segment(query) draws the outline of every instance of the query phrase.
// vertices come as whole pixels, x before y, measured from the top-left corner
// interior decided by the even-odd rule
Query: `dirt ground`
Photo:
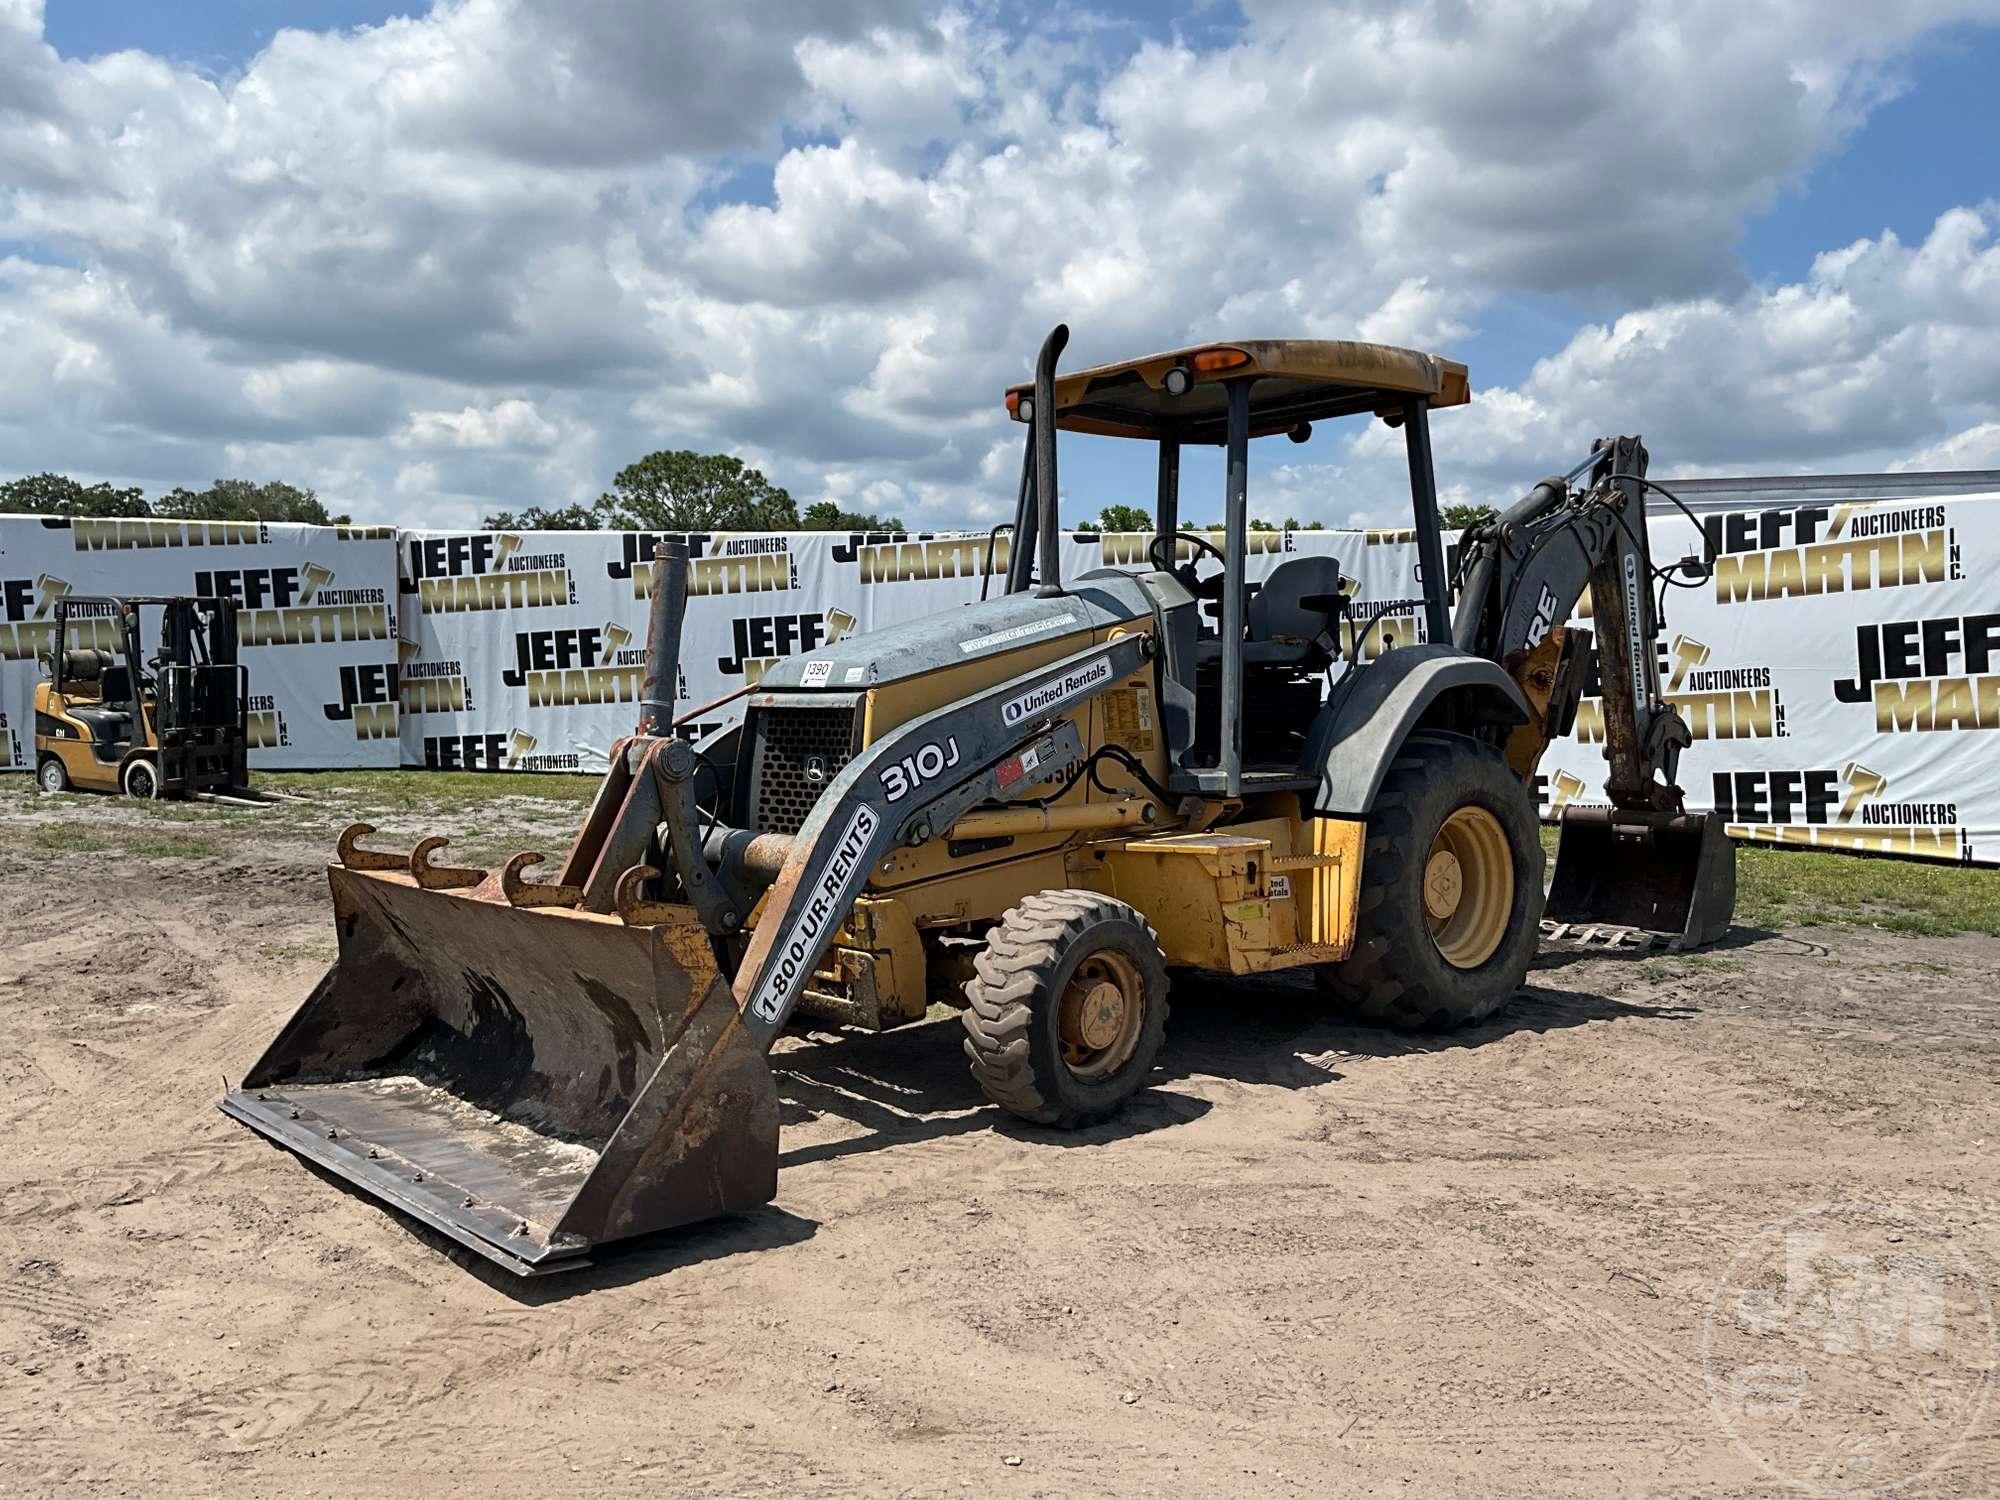
[[[1163,1068],[1121,1121],[1065,1137],[1014,1125],[980,1100],[948,1018],[891,1035],[788,1039],[773,1059],[786,1112],[779,1199],[766,1211],[656,1238],[575,1275],[520,1282],[337,1185],[215,1111],[224,1078],[238,1079],[333,954],[322,864],[348,807],[160,818],[26,792],[19,777],[0,796],[0,1480],[8,1493],[350,1495],[421,1477],[427,1494],[1569,1495],[1777,1494],[1791,1480],[1842,1493],[1917,1475],[1899,1494],[1968,1496],[2000,1490],[1990,1295],[2000,1301],[1998,938],[1921,938],[1850,927],[1742,931],[1711,955],[1647,960],[1544,953],[1527,992],[1493,1022],[1449,1039],[1412,1040],[1341,1024],[1299,984],[1179,981]],[[575,803],[524,800],[375,817],[388,834],[567,830]]]

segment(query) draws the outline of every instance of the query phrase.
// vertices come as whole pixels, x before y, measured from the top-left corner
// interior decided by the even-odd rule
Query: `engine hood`
[[[1099,631],[1118,624],[1149,618],[1153,608],[1146,592],[1132,575],[1106,571],[1077,578],[1063,595],[1044,597],[1023,593],[966,605],[855,635],[773,664],[760,679],[759,691],[853,691],[900,680],[1065,636]]]

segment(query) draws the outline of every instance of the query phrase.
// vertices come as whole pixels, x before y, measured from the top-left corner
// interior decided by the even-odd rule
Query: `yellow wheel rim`
[[[1112,1074],[1132,1056],[1142,1029],[1145,1003],[1144,987],[1136,966],[1124,955],[1108,948],[1086,956],[1065,987],[1057,1014],[1063,1063],[1075,1077],[1086,1082]]]
[[[1425,859],[1422,892],[1425,916],[1433,942],[1447,962],[1458,969],[1474,969],[1491,957],[1504,937],[1515,900],[1514,860],[1505,832],[1497,818],[1483,807],[1469,805],[1457,809],[1440,828]]]

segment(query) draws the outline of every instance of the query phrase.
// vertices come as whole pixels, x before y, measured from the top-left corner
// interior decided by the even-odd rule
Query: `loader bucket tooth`
[[[422,889],[435,891],[465,888],[479,885],[487,876],[484,870],[467,867],[438,866],[432,863],[432,856],[450,843],[446,838],[433,836],[421,840],[413,849],[408,860],[408,871]]]
[[[746,1035],[705,933],[685,907],[657,926],[630,927],[617,917],[561,907],[515,906],[491,879],[476,889],[425,889],[414,874],[363,872],[330,869],[340,953],[333,967],[222,1106],[226,1113],[510,1270],[524,1275],[586,1263],[594,1245],[759,1205],[775,1193],[779,1110],[762,1048]]]
[[[1698,814],[1649,813],[1610,808],[1572,806],[1563,810],[1556,861],[1544,912],[1544,930],[1554,937],[1591,942],[1690,949],[1715,942],[1728,932],[1735,899],[1736,852],[1720,819]]]
[[[542,862],[545,856],[539,851],[517,853],[507,861],[501,872],[501,889],[509,904],[515,907],[575,907],[580,903],[583,893],[581,887],[569,884],[532,882],[525,877],[525,870]]]
[[[351,870],[408,870],[410,855],[360,849],[359,840],[377,831],[373,825],[357,822],[346,827],[339,836],[337,843],[337,858],[342,866]]]

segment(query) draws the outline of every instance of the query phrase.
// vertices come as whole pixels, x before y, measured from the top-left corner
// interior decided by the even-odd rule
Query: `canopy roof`
[[[1463,404],[1471,397],[1465,364],[1409,349],[1353,341],[1256,340],[1201,345],[1060,375],[1055,382],[1059,429],[1107,435],[1148,438],[1176,436],[1185,443],[1222,443],[1226,436],[1225,381],[1255,375],[1251,393],[1250,430],[1252,437],[1290,430],[1299,423],[1353,414],[1398,412],[1409,395],[1423,396],[1433,407]],[[1167,372],[1183,365],[1193,378],[1189,390],[1177,397],[1164,388]],[[1031,382],[1011,387],[1005,399],[1009,414],[1021,421],[1020,402],[1033,396]]]

